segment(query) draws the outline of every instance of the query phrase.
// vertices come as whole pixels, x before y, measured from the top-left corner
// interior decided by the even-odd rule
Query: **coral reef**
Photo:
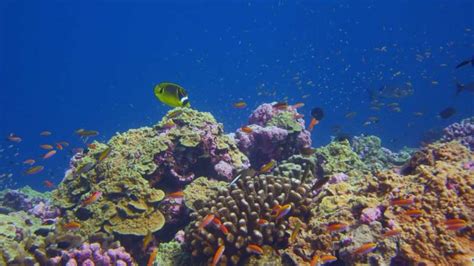
[[[444,133],[442,137],[441,141],[446,142],[454,140],[458,140],[462,144],[469,148],[472,151],[474,151],[474,117],[470,117],[462,120],[462,122],[454,123],[447,127],[443,131]]]
[[[397,153],[390,150],[386,148],[382,147],[381,139],[375,136],[363,136],[357,136],[352,139],[351,146],[354,152],[358,154],[361,159],[371,171],[378,171],[394,167],[398,167],[403,165],[410,157],[414,150],[406,148],[403,149]]]
[[[192,210],[196,210],[206,202],[210,201],[210,198],[216,195],[219,189],[226,189],[228,183],[221,181],[212,180],[205,177],[199,177],[191,183],[187,185],[184,191],[184,200],[186,207]]]
[[[270,104],[266,103],[259,106],[249,117],[248,126],[252,132],[245,132],[240,129],[237,130],[234,137],[239,147],[248,157],[253,167],[257,169],[262,165],[273,159],[278,161],[286,159],[295,154],[298,154],[302,147],[311,147],[311,139],[310,132],[305,129],[304,125],[304,121],[297,112],[296,108],[289,106],[282,108],[275,107],[275,104]]]
[[[311,186],[305,182],[313,179],[311,172],[307,171],[296,178],[291,178],[269,175],[260,175],[255,177],[248,175],[241,177],[235,184],[226,190],[222,190],[201,208],[191,215],[193,220],[186,232],[186,241],[192,253],[194,260],[202,260],[210,262],[218,247],[223,245],[225,249],[220,262],[236,265],[244,262],[252,256],[251,245],[263,246],[267,245],[277,249],[288,242],[289,232],[288,216],[304,218],[310,211],[308,207],[312,197]],[[201,223],[209,215],[213,215],[217,218],[218,224],[214,219],[212,223],[202,228]],[[271,213],[276,209],[283,208],[284,205],[289,212],[286,217]],[[218,226],[221,222],[223,226]]]
[[[406,265],[424,264],[429,265],[469,265],[474,251],[472,240],[473,230],[471,226],[474,215],[474,176],[472,171],[463,167],[464,162],[472,161],[474,156],[468,149],[456,142],[431,145],[414,154],[401,174],[391,171],[379,171],[373,175],[369,173],[359,178],[349,175],[348,180],[326,185],[316,196],[311,206],[311,216],[306,225],[309,229],[302,231],[299,238],[285,250],[284,254],[300,265],[305,265],[313,256],[337,255],[338,259],[349,266],[364,263],[383,265],[395,264]],[[448,219],[463,219],[467,226],[458,230],[450,230],[445,223]],[[402,204],[393,202],[402,199]]]
[[[128,131],[113,137],[107,144],[93,143],[84,153],[74,156],[71,162],[71,168],[57,190],[52,193],[57,203],[65,212],[66,222],[77,221],[81,223],[78,233],[85,236],[101,231],[123,235],[145,236],[150,232],[155,232],[162,228],[166,222],[175,223],[183,213],[182,204],[178,199],[165,198],[165,193],[179,191],[196,176],[204,174],[211,178],[229,180],[235,172],[248,166],[247,158],[238,149],[232,139],[223,134],[223,129],[209,113],[200,112],[187,108],[178,108],[171,110],[154,128],[146,127]],[[100,191],[100,197],[91,204],[83,204],[92,196]]]
[[[184,251],[181,244],[176,241],[172,241],[165,243],[161,243],[158,248],[158,252],[153,265],[166,266],[191,265],[190,256],[186,253]]]

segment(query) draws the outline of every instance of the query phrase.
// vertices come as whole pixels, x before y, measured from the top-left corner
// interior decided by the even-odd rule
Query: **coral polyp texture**
[[[210,262],[220,246],[226,247],[221,259],[222,266],[226,263],[234,265],[245,262],[255,253],[251,246],[269,246],[273,249],[277,249],[287,244],[289,236],[289,229],[288,216],[306,218],[310,210],[308,208],[311,201],[311,185],[304,180],[311,180],[312,176],[309,171],[307,176],[293,179],[271,175],[245,176],[238,180],[236,184],[228,189],[219,191],[216,196],[191,215],[193,219],[186,233],[186,241],[195,261]],[[290,211],[286,215],[271,214],[280,206]],[[212,214],[215,218],[207,227],[200,225]],[[228,229],[223,230],[222,226]]]
[[[76,265],[92,266],[93,265],[105,265],[128,266],[137,265],[129,253],[127,253],[123,247],[119,247],[106,249],[102,249],[101,245],[98,243],[92,243],[90,244],[86,242],[82,244],[80,248],[74,249],[67,251],[62,252],[61,256],[57,256],[50,259],[47,262],[48,265],[56,266],[63,265],[71,266]]]
[[[326,185],[318,194],[311,206],[311,216],[307,225],[310,230],[304,231],[295,243],[286,249],[285,254],[301,266],[313,256],[335,255],[347,265],[355,265],[365,263],[384,265],[392,263],[400,265],[416,265],[420,263],[428,265],[469,265],[474,254],[474,246],[472,242],[473,232],[472,226],[474,205],[474,176],[473,171],[462,166],[473,159],[473,154],[465,147],[456,142],[450,142],[445,144],[433,144],[414,154],[401,174],[389,170],[365,175],[360,179],[349,176],[348,180]],[[452,221],[459,222],[458,227],[448,226]]]
[[[246,132],[239,128],[234,136],[240,149],[248,156],[253,166],[258,167],[268,162],[273,159],[278,160],[282,160],[300,152],[301,148],[311,147],[311,137],[310,132],[305,129],[304,122],[296,108],[289,106],[282,108],[275,104],[270,104],[266,103],[259,106],[249,117],[248,126],[252,132]]]

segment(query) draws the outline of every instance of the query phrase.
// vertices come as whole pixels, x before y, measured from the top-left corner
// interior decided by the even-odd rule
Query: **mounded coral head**
[[[222,190],[201,208],[192,214],[193,221],[186,232],[186,238],[193,256],[197,260],[211,260],[219,245],[226,245],[221,261],[236,265],[247,259],[252,254],[247,250],[248,244],[262,245],[269,245],[276,248],[287,243],[289,236],[288,216],[293,216],[303,218],[308,215],[309,210],[308,206],[311,201],[311,186],[301,181],[309,178],[292,179],[285,177],[266,175],[260,175],[256,177],[250,176],[241,177],[236,184],[226,190]],[[215,215],[229,231],[226,235],[211,224],[200,230],[199,226],[204,217],[210,214]],[[289,214],[279,219],[272,215],[272,210],[278,205],[282,206],[287,204],[291,206]],[[311,171],[305,174],[311,175]]]
[[[460,122],[451,124],[443,130],[444,134],[442,137],[441,141],[446,142],[454,140],[458,140],[462,144],[469,148],[472,151],[474,151],[474,117],[470,117],[465,119]]]
[[[304,121],[299,115],[295,107],[289,106],[282,108],[275,107],[274,104],[270,104],[266,103],[261,105],[255,109],[249,118],[249,126],[253,131],[248,133],[238,129],[234,135],[239,147],[249,158],[253,166],[257,168],[271,160],[271,159],[280,160],[286,159],[292,155],[299,153],[302,147],[311,147],[311,133],[304,128]]]

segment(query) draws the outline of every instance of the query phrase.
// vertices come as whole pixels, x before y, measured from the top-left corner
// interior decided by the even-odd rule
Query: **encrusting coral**
[[[433,144],[414,154],[400,174],[393,171],[380,171],[374,174],[367,174],[357,180],[352,176],[348,176],[348,180],[325,185],[315,198],[311,206],[311,216],[306,225],[309,230],[301,231],[300,237],[286,249],[284,254],[300,265],[305,265],[313,256],[337,255],[338,259],[349,265],[364,263],[387,265],[391,263],[410,265],[421,263],[432,265],[469,265],[474,252],[472,242],[473,230],[471,226],[474,215],[474,176],[472,170],[463,167],[465,162],[474,160],[473,155],[463,146],[455,142],[443,144]],[[460,226],[452,229],[448,226],[450,221],[458,221]]]

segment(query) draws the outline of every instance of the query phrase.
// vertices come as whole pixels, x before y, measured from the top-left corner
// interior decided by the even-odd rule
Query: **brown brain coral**
[[[260,175],[256,177],[248,176],[242,177],[235,185],[228,189],[219,191],[218,195],[192,215],[194,219],[186,233],[187,242],[194,258],[198,260],[211,260],[219,245],[225,245],[225,251],[220,261],[235,265],[244,261],[251,255],[247,249],[249,244],[263,246],[267,245],[277,249],[287,245],[289,234],[289,226],[288,217],[293,216],[305,219],[309,212],[309,204],[311,200],[311,186],[303,181],[313,178],[299,176],[301,179],[291,179],[283,177],[268,175]],[[226,235],[211,224],[199,230],[200,223],[208,214],[212,214],[219,218],[229,231]],[[277,220],[271,213],[274,206],[291,204],[291,213]]]

